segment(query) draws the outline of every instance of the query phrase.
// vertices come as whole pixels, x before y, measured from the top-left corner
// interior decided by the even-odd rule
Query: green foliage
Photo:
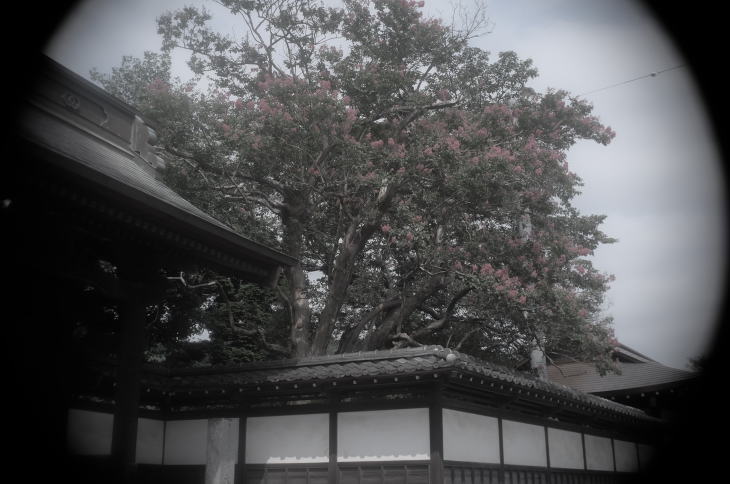
[[[480,17],[462,28],[444,26],[439,19],[424,19],[418,2],[393,0],[345,1],[343,9],[326,8],[311,0],[221,2],[240,18],[248,35],[234,40],[209,29],[210,14],[190,7],[163,15],[158,21],[165,53],[177,48],[189,49],[192,71],[209,77],[214,87],[204,93],[170,78],[167,54],[147,54],[142,61],[127,59],[110,75],[96,78],[111,93],[121,93],[156,124],[169,159],[167,181],[190,200],[252,238],[284,250],[301,261],[286,272],[278,292],[285,309],[272,322],[265,317],[270,304],[239,290],[234,297],[238,306],[223,308],[220,298],[205,318],[212,340],[236,341],[214,356],[219,360],[268,357],[253,347],[266,345],[248,333],[252,327],[276,327],[270,340],[298,355],[426,343],[444,344],[504,362],[525,356],[539,334],[548,350],[563,351],[606,362],[611,334],[610,321],[599,316],[609,277],[596,270],[588,257],[600,244],[614,241],[598,230],[604,217],[580,215],[571,203],[582,183],[566,164],[565,151],[581,138],[607,144],[614,134],[591,115],[592,106],[562,91],[535,92],[526,85],[537,73],[530,61],[506,51],[493,60],[488,52],[469,46],[469,39],[478,34]],[[224,323],[233,307],[234,319],[251,315],[243,333]]]

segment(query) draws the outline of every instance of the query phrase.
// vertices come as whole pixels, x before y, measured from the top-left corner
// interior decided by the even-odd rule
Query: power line
[[[656,77],[660,74],[673,70],[685,67],[684,63],[672,67],[666,68],[662,70],[657,71],[638,77],[614,84],[593,90],[578,94],[578,97],[587,95],[617,87],[623,85],[643,79],[652,77]]]

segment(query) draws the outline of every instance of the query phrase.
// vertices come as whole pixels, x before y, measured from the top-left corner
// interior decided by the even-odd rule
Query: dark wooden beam
[[[117,382],[112,440],[112,457],[122,482],[133,482],[136,474],[136,446],[140,391],[140,381],[145,343],[145,326],[146,312],[145,297],[129,299],[122,307],[122,317],[119,353],[119,365],[117,371]]]
[[[338,467],[337,463],[338,447],[338,424],[337,411],[332,409],[329,413],[329,451],[328,474],[328,484],[338,484]]]
[[[247,480],[246,477],[246,443],[247,421],[246,415],[241,415],[239,418],[239,430],[238,461],[236,469],[237,470],[235,480],[236,484],[245,484]]]
[[[443,408],[441,398],[442,389],[440,385],[435,385],[433,393],[432,402],[429,408],[429,423],[430,445],[430,471],[431,483],[443,483],[443,454],[444,450],[443,441]]]

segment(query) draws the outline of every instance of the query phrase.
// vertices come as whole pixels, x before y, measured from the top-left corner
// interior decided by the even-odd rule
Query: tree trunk
[[[325,354],[331,341],[337,318],[342,306],[346,300],[352,277],[353,271],[359,255],[368,241],[378,229],[385,211],[389,208],[397,189],[396,185],[384,180],[373,206],[362,219],[357,217],[350,223],[344,236],[334,263],[332,280],[324,308],[320,316],[312,350],[313,354]]]
[[[366,341],[366,351],[386,348],[390,342],[399,323],[406,320],[425,300],[436,292],[446,287],[446,279],[444,275],[439,275],[431,278],[424,286],[420,288],[413,294],[409,296],[404,296],[403,301],[399,308],[390,312],[383,321],[368,337]]]
[[[293,356],[302,357],[309,354],[311,347],[310,335],[311,331],[311,310],[306,293],[307,277],[299,261],[285,271],[289,289],[287,297],[290,310],[291,328],[290,336],[293,347]],[[282,219],[284,227],[284,244],[288,254],[300,261],[303,255],[303,221],[306,211],[303,204],[286,203],[287,209],[283,214]]]
[[[369,229],[363,235],[362,230],[358,230],[355,221],[349,227],[340,245],[338,253],[335,259],[332,277],[325,305],[319,317],[317,330],[312,347],[312,354],[326,354],[339,312],[346,299],[357,257],[366,241],[372,234],[373,230]]]

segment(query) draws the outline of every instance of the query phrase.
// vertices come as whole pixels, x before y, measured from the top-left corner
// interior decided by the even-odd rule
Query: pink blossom
[[[409,231],[406,235],[406,239],[410,241],[412,241],[414,239],[414,235],[413,233]]]
[[[391,231],[391,227],[389,224],[385,224],[381,226],[381,230],[382,232],[387,234],[388,233]]]
[[[494,271],[493,267],[488,263],[486,263],[481,266],[480,274],[484,275],[488,275],[493,273]]]
[[[319,84],[321,88],[328,90],[331,89],[331,82],[326,80],[322,80]]]
[[[345,111],[346,115],[346,119],[350,121],[354,121],[357,118],[358,110],[353,108],[347,108]]]
[[[169,90],[169,86],[167,83],[160,79],[155,79],[147,86],[148,90],[162,92],[166,92]]]
[[[370,143],[373,148],[378,149],[383,147],[384,143],[382,140],[377,140]]]
[[[447,145],[450,150],[455,151],[459,149],[460,148],[460,144],[459,140],[453,137],[449,137],[445,140]]]

